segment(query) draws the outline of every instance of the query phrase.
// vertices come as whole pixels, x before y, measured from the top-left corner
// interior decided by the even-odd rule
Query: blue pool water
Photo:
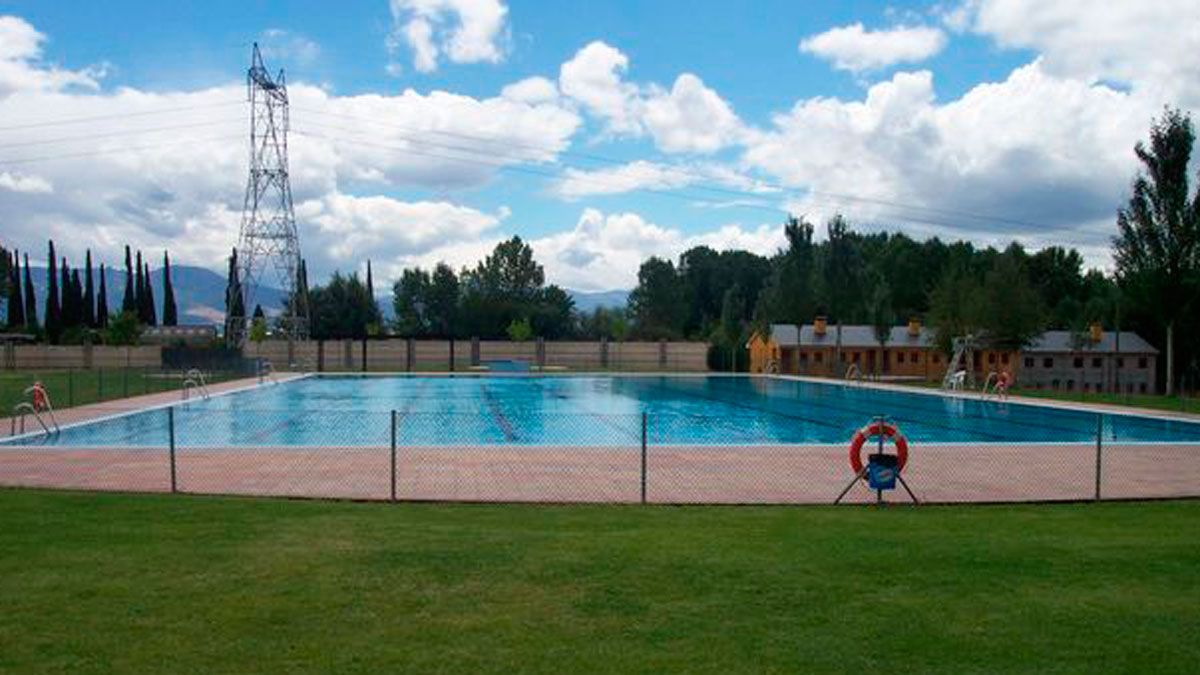
[[[647,413],[647,437],[654,444],[708,444],[842,443],[875,415],[887,415],[913,442],[1095,442],[1099,422],[1106,440],[1200,442],[1200,424],[1128,415],[1098,416],[1090,412],[773,378],[710,376],[533,376],[387,377],[321,376],[175,405],[176,445],[183,447],[376,446],[390,443],[392,410],[397,420],[395,431],[399,445],[463,445],[496,444],[601,446],[639,444],[642,432],[642,413]],[[167,411],[160,408],[64,429],[60,435],[23,442],[63,446],[163,447],[168,441]]]

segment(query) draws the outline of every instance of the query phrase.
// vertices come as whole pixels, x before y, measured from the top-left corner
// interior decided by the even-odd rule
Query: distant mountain
[[[226,278],[206,268],[172,264],[172,280],[181,324],[218,324],[223,322]],[[106,285],[110,312],[117,312],[121,306],[125,283],[123,266],[116,269],[106,269]],[[278,288],[261,287],[256,300],[269,313],[276,313],[282,307],[283,293]],[[44,321],[46,278],[45,267],[30,267],[38,303],[38,319]],[[151,268],[151,280],[157,312],[160,319],[162,308],[162,279],[161,268]],[[94,270],[97,293],[99,289],[99,267]]]
[[[614,308],[624,308],[628,302],[629,290],[616,290],[593,292],[574,291],[568,289],[567,293],[574,299],[576,310],[590,312],[599,307]]]

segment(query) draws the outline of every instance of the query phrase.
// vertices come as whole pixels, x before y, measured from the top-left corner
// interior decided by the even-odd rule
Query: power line
[[[232,123],[236,120],[211,120],[203,122],[136,129],[130,129],[108,133],[98,134],[90,134],[11,143],[0,144],[0,149],[53,144],[76,141],[99,140],[110,138],[141,134],[220,125]]]
[[[180,139],[175,141],[137,146],[128,146],[119,148],[36,157],[31,157],[9,160],[0,160],[0,166],[30,163],[95,156],[114,155],[139,152],[199,142],[231,140],[244,138],[240,135],[234,136],[225,135],[221,136]]]
[[[82,117],[70,118],[6,126],[0,127],[0,132],[11,131],[54,126],[78,124],[88,122],[115,119],[124,119],[178,112],[185,112],[234,105],[244,105],[246,101],[240,100],[159,109]]]
[[[618,166],[628,165],[630,161],[595,154],[552,148],[545,145],[493,138],[461,132],[432,129],[423,129],[344,114],[296,106],[296,110],[318,115],[341,118],[357,122],[404,130],[414,133],[429,134],[459,138],[490,144],[535,150],[557,156],[568,156]],[[809,195],[820,195],[826,197],[954,217],[1012,225],[1035,229],[1048,229],[1050,225],[1026,220],[909,203],[893,200],[838,193],[807,188],[795,188],[775,182],[758,180],[758,185],[780,192],[803,192]],[[762,196],[748,191],[710,185],[698,184],[690,187],[707,191],[737,196]],[[667,163],[671,169],[689,177],[711,182],[712,177],[697,173],[689,168]],[[566,164],[555,159],[555,163]]]

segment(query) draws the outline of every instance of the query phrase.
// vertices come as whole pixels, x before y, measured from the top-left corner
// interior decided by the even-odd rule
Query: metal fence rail
[[[384,500],[732,504],[831,504],[856,475],[848,462],[847,443],[781,443],[770,427],[694,415],[629,413],[576,413],[505,416],[499,409],[453,414],[398,410],[370,413],[348,410],[252,410],[183,404],[108,420],[101,441],[80,433],[55,439],[39,436],[0,445],[0,485],[90,489]],[[911,437],[909,461],[901,475],[922,503],[1009,502],[1200,497],[1200,437],[1194,424],[1153,422],[1165,440],[1148,442],[1140,418],[1095,413],[1007,431],[1004,438],[991,437],[992,428],[976,420],[970,428],[939,430],[956,441],[929,440],[920,432]],[[855,481],[844,500],[852,503],[873,502],[879,495]],[[899,489],[887,495],[888,501],[909,501]],[[1051,432],[1063,441],[1044,442]],[[818,418],[796,424],[828,423]]]

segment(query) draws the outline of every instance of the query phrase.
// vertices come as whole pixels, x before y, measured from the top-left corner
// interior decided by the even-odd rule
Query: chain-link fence
[[[459,413],[398,411],[379,412],[225,408],[193,404],[179,404],[133,413],[114,407],[108,417],[51,435],[33,434],[0,442],[0,484],[14,486],[384,500],[539,502],[818,504],[873,501],[882,496],[868,485],[873,454],[896,454],[899,439],[867,433],[858,451],[847,448],[859,424],[833,414],[794,420],[793,437],[845,432],[847,443],[783,441],[778,421],[765,416],[743,419],[670,413],[523,414],[493,409]],[[901,435],[908,454],[895,490],[881,494],[888,502],[911,501],[906,486],[920,502],[939,503],[1169,498],[1200,496],[1200,427],[1195,422],[1119,414],[1046,414],[1034,422],[1013,423],[999,407],[985,418],[963,416],[932,419],[898,409],[878,419]]]
[[[167,369],[147,366],[141,367],[0,371],[0,416],[9,414],[17,404],[29,401],[28,389],[35,382],[41,383],[55,408],[62,409],[99,403],[107,403],[138,396],[182,391],[195,371],[189,368]],[[244,366],[219,370],[207,369],[203,371],[204,385],[210,385],[255,376],[258,372],[256,363],[247,360]]]

